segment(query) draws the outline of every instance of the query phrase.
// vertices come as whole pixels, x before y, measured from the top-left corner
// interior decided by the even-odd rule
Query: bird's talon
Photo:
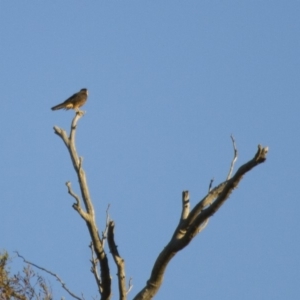
[[[80,115],[78,116],[83,116],[85,113],[85,111],[78,110],[77,112],[76,110],[76,114]]]

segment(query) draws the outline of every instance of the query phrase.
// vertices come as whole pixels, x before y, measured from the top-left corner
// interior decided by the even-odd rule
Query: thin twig
[[[91,253],[92,259],[90,260],[92,264],[91,271],[93,274],[97,283],[97,285],[99,290],[100,296],[102,293],[102,286],[100,277],[98,271],[98,267],[99,261],[96,255],[95,254],[94,249],[92,241],[89,246],[91,250]]]
[[[213,177],[210,181],[209,188],[208,187],[208,192],[210,192],[211,191],[213,182],[214,182],[214,178]]]
[[[128,288],[126,292],[127,296],[128,295],[133,287],[132,280],[133,282],[132,277],[130,277],[128,284]]]
[[[103,249],[105,246],[105,242],[107,238],[107,234],[110,220],[109,212],[110,204],[108,204],[106,211],[106,222],[105,229],[102,233],[102,239]]]
[[[227,176],[227,180],[229,180],[231,178],[235,162],[236,162],[238,156],[238,152],[237,150],[235,141],[233,135],[231,135],[232,145],[233,143],[234,155],[233,160],[232,160],[229,172]]]
[[[17,252],[19,251],[15,251],[18,257],[22,258],[24,262],[37,268],[51,275],[57,279],[61,284],[63,289],[67,291],[69,294],[71,296],[76,299],[81,300],[83,300],[84,299],[77,296],[66,287],[66,285],[58,275],[48,270],[33,263],[27,260],[21,255]]]

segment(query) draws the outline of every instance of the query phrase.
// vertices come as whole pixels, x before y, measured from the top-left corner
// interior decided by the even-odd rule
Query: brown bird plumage
[[[50,109],[54,110],[63,109],[69,110],[67,109],[73,109],[77,111],[79,110],[79,107],[83,106],[87,100],[88,94],[88,90],[84,88],[70,97],[68,99],[62,103],[55,106]]]

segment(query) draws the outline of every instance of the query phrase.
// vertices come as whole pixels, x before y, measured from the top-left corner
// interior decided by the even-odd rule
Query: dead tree
[[[237,187],[243,176],[253,168],[264,162],[268,151],[268,147],[262,147],[259,145],[256,153],[253,158],[239,168],[233,176],[232,175],[234,165],[237,158],[237,151],[233,137],[232,138],[234,153],[234,157],[231,163],[229,173],[225,181],[212,189],[212,181],[211,181],[207,195],[195,205],[194,209],[190,209],[189,195],[189,191],[183,191],[182,196],[182,211],[178,226],[177,226],[171,239],[158,256],[152,270],[150,277],[143,289],[132,299],[137,300],[145,300],[152,299],[158,291],[163,281],[164,273],[168,264],[177,253],[188,245],[193,238],[207,225],[209,219],[222,205],[226,201],[233,190]],[[131,288],[131,282],[128,287],[126,286],[125,267],[124,259],[120,256],[115,243],[114,236],[114,222],[110,220],[107,212],[106,221],[106,227],[101,236],[96,223],[95,213],[83,167],[83,158],[78,156],[75,145],[75,137],[78,120],[82,117],[83,112],[78,111],[72,121],[69,137],[66,131],[56,126],[54,128],[55,133],[63,140],[69,152],[79,183],[81,193],[81,197],[73,192],[70,181],[66,183],[69,193],[75,200],[73,207],[79,214],[86,223],[91,239],[91,270],[94,275],[97,286],[102,300],[106,300],[111,299],[111,279],[106,250],[104,249],[106,239],[118,271],[117,275],[119,292],[119,299],[123,300],[127,299],[128,292]],[[82,206],[83,201],[84,209]]]

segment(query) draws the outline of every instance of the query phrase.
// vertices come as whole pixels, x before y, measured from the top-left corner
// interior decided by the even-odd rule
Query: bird
[[[74,109],[75,111],[79,111],[79,107],[83,106],[87,100],[88,95],[88,91],[85,87],[78,92],[74,94],[66,100],[63,102],[51,108],[51,110],[66,109],[66,110],[70,109]]]

